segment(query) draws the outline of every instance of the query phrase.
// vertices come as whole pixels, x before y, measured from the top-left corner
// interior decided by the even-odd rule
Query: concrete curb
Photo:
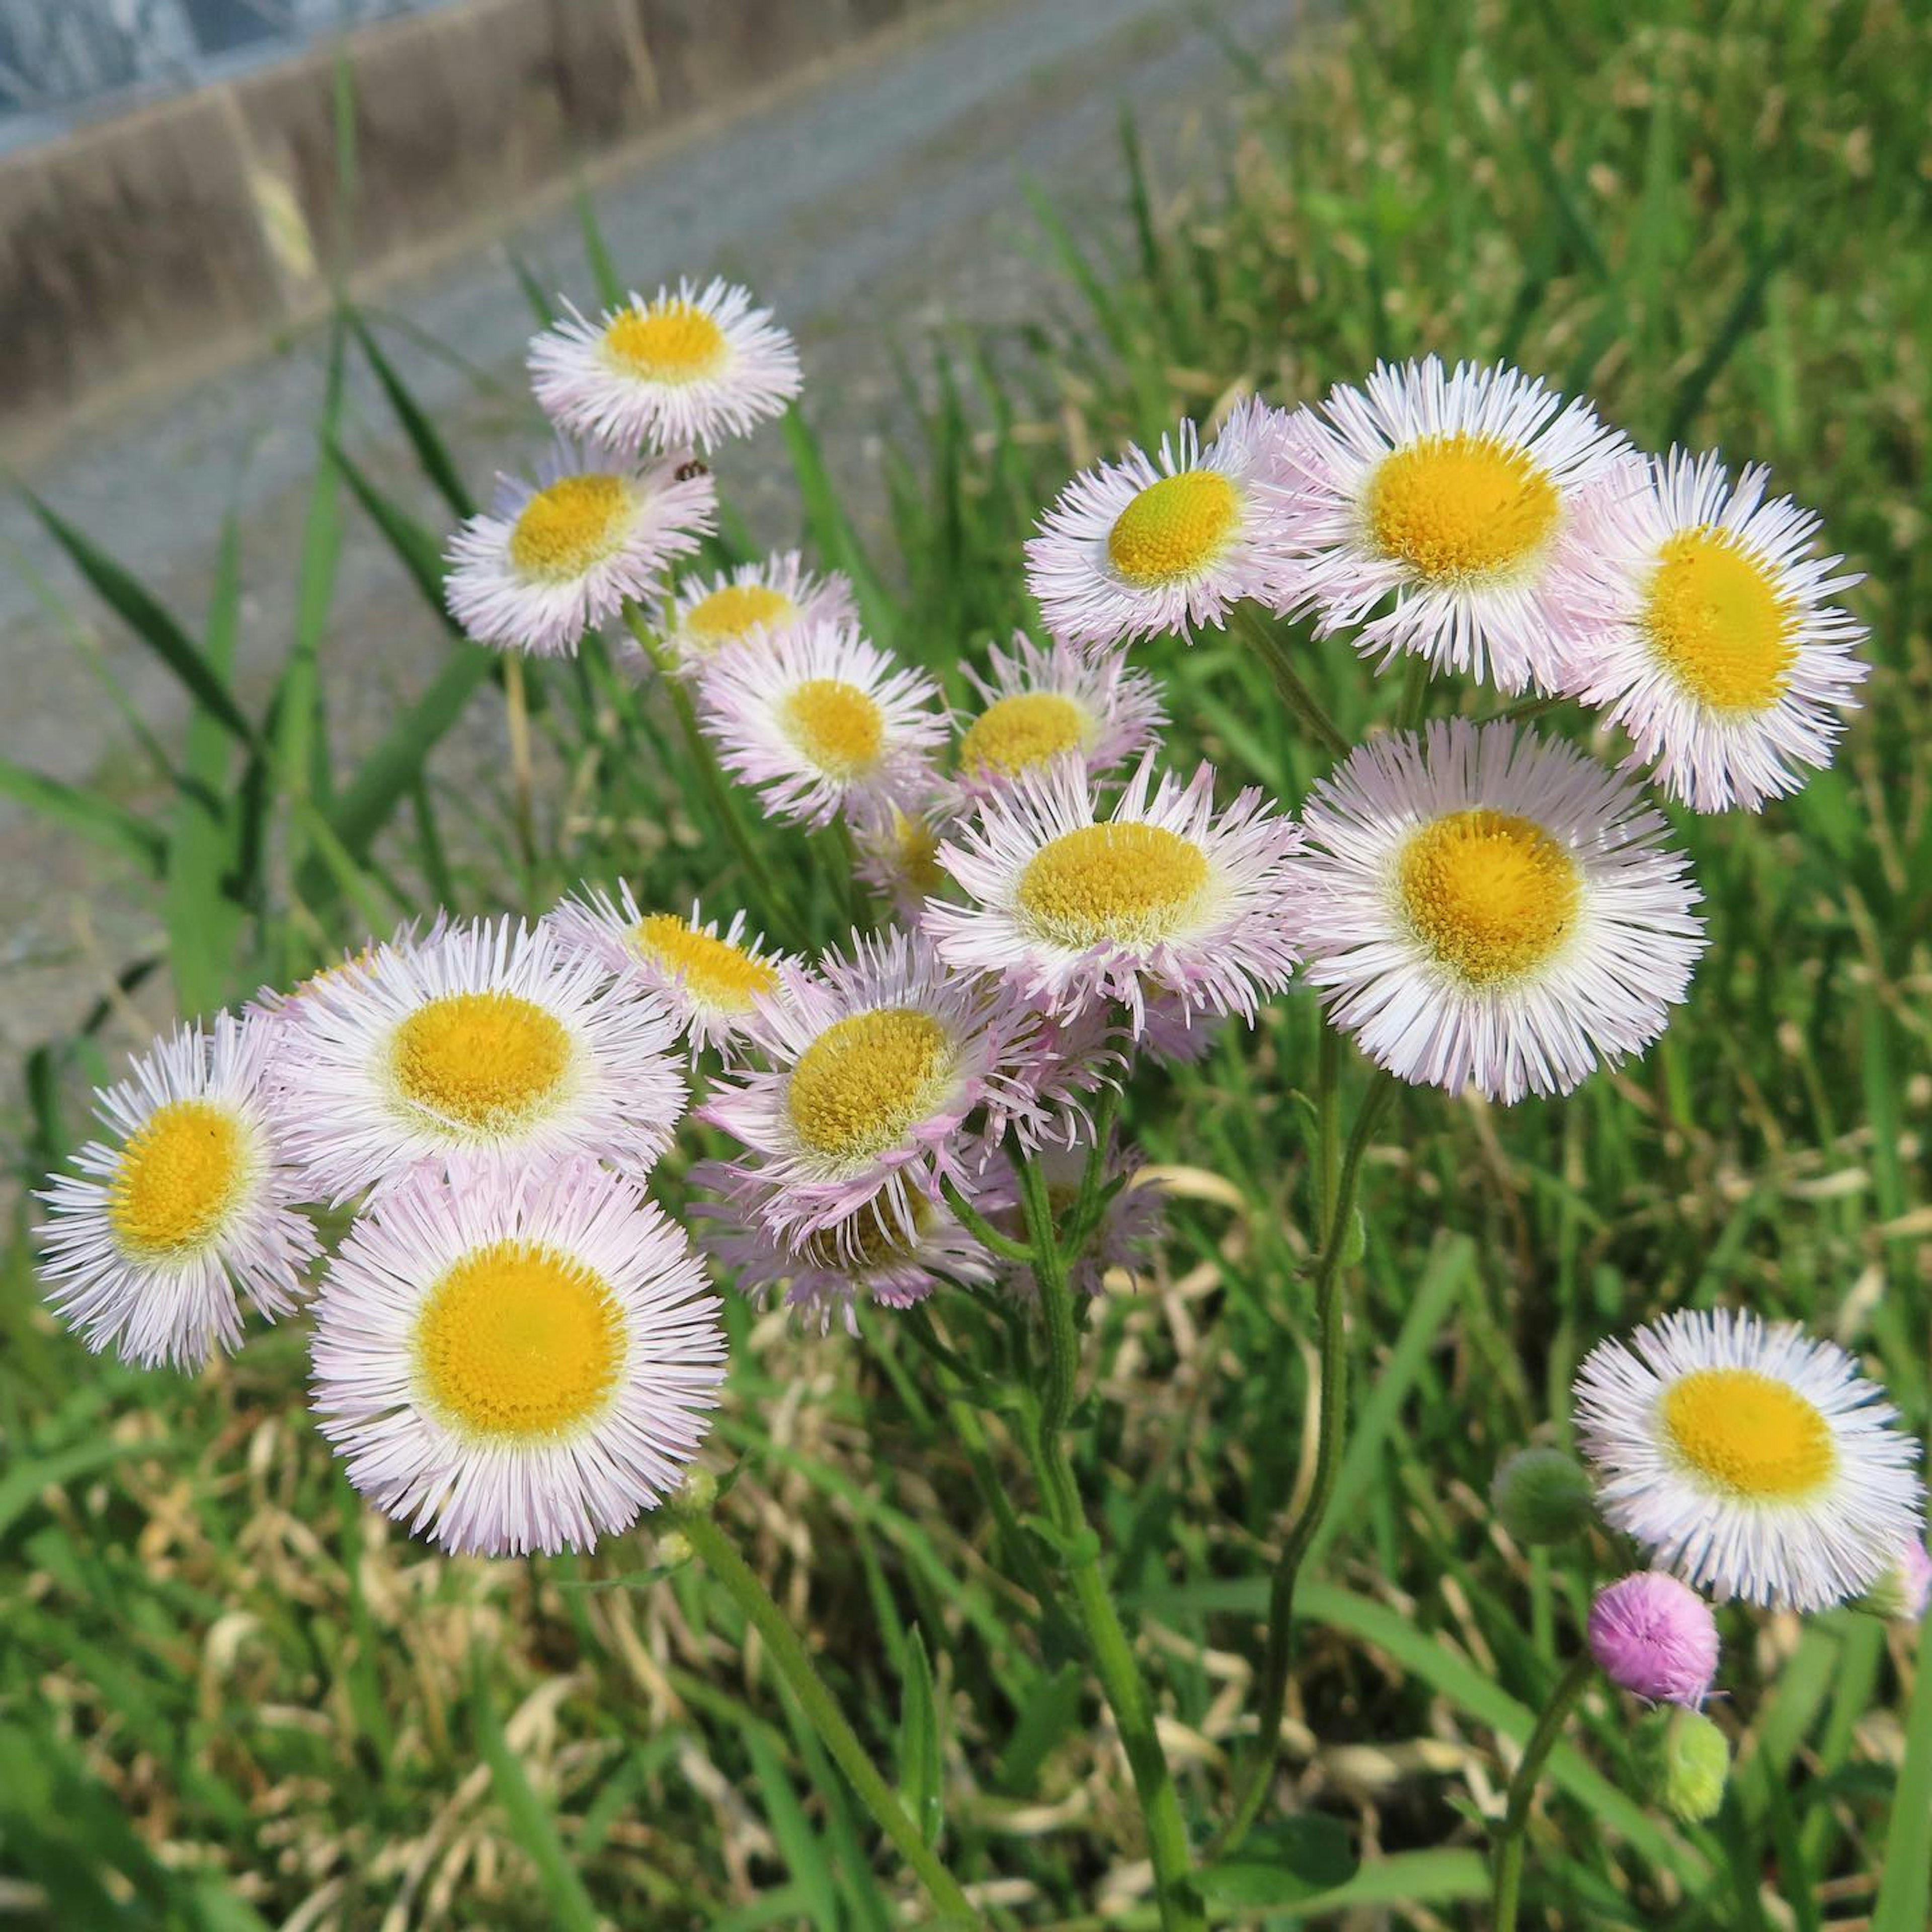
[[[376,271],[496,209],[510,208],[585,164],[755,92],[917,14],[936,10],[937,0],[458,0],[455,4],[368,26],[339,42],[0,159],[0,418],[7,444],[27,442],[86,400],[174,368],[245,350],[326,304],[333,270]],[[353,135],[346,181],[337,131],[345,116]]]

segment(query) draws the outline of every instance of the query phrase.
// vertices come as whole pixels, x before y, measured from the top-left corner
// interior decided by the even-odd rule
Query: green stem
[[[1280,695],[1304,729],[1336,759],[1346,756],[1352,748],[1351,742],[1331,721],[1295,670],[1284,646],[1256,607],[1246,600],[1233,607],[1232,623],[1256,649],[1268,668]]]
[[[744,867],[754,891],[794,935],[800,930],[790,894],[781,888],[742,820],[729,786],[701,730],[688,687],[676,671],[662,644],[635,604],[627,601],[624,608],[625,620],[632,633],[658,670],[689,758],[710,808]]]
[[[1398,710],[1398,728],[1405,731],[1415,730],[1420,724],[1426,698],[1430,670],[1427,658],[1418,654],[1412,657],[1407,671],[1402,695]]]
[[[1122,1740],[1146,1826],[1163,1932],[1204,1932],[1207,1919],[1191,1882],[1192,1855],[1177,1793],[1158,1735],[1150,1696],[1100,1568],[1099,1538],[1090,1527],[1065,1446],[1063,1428],[1072,1405],[1079,1349],[1065,1260],[1057,1238],[1044,1178],[1035,1162],[1016,1161],[1048,1347],[1047,1389],[1036,1424],[1024,1431],[1044,1508],[1057,1536],[1091,1660]]]
[[[1076,1259],[1093,1233],[1099,1217],[1099,1205],[1114,1125],[1124,1096],[1119,1084],[1110,1084],[1102,1088],[1094,1119],[1095,1140],[1084,1169],[1072,1223],[1072,1252],[1069,1260]]]
[[[950,1178],[942,1181],[942,1190],[946,1202],[962,1223],[995,1258],[1010,1262],[1031,1263],[1034,1250],[1027,1243],[1015,1240],[1000,1233],[974,1208],[960,1189]]]
[[[1516,722],[1534,718],[1556,709],[1565,701],[1562,695],[1541,695],[1522,700],[1479,722],[1484,724],[1500,722]]]
[[[1596,1672],[1595,1661],[1587,1650],[1573,1660],[1558,1682],[1527,1743],[1509,1788],[1505,1814],[1494,1842],[1495,1872],[1492,1932],[1514,1932],[1517,1923],[1519,1896],[1526,1851],[1528,1822],[1537,1782],[1572,1710]]]
[[[758,1634],[812,1730],[828,1751],[878,1827],[916,1876],[946,1925],[974,1926],[982,1922],[963,1891],[926,1840],[845,1718],[806,1652],[794,1626],[716,1522],[704,1510],[673,1506],[669,1514],[715,1577]]]
[[[1238,1846],[1250,1828],[1266,1797],[1276,1762],[1292,1653],[1294,1599],[1300,1570],[1333,1498],[1347,1430],[1348,1355],[1342,1307],[1343,1259],[1351,1232],[1360,1166],[1370,1134],[1389,1097],[1391,1084],[1386,1073],[1378,1073],[1363,1098],[1334,1186],[1326,1234],[1312,1285],[1321,1358],[1316,1464],[1307,1496],[1283,1543],[1271,1582],[1256,1742],[1238,1784],[1230,1820],[1215,1854],[1222,1857]]]

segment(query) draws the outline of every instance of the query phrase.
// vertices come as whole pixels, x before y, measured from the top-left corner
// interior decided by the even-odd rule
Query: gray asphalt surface
[[[681,272],[736,272],[799,334],[807,370],[808,406],[842,482],[861,498],[876,494],[878,458],[898,386],[889,351],[947,324],[1025,320],[1046,288],[1060,289],[1019,192],[1031,176],[1081,226],[1118,221],[1118,112],[1131,106],[1160,170],[1210,154],[1233,76],[1222,52],[1176,0],[1020,0],[953,14],[858,53],[722,121],[682,132],[608,164],[593,184],[606,239],[623,273],[646,288]],[[198,628],[224,514],[238,512],[245,587],[238,686],[256,701],[286,651],[322,370],[313,338],[90,424],[22,469],[26,480]],[[588,299],[590,281],[569,200],[555,196],[515,216],[506,235],[393,278],[368,298],[442,353],[389,336],[398,363],[476,482],[534,454],[543,440],[522,386],[530,314],[508,266],[507,244],[556,286]],[[0,500],[0,746],[8,758],[67,780],[105,779],[128,769],[128,728],[86,667],[90,652],[165,740],[177,734],[184,708],[176,686],[88,596],[22,505]],[[105,855],[0,802],[0,1060],[73,1022],[159,928],[142,889]],[[338,744],[366,743],[434,670],[443,640],[388,552],[349,506],[324,674]],[[769,436],[727,453],[721,482],[771,542],[796,533],[782,460]],[[440,526],[371,382],[352,385],[346,440],[374,471]],[[1283,44],[1298,0],[1218,0],[1220,23],[1258,51]],[[499,760],[498,722],[479,705],[447,755],[459,762]],[[166,989],[124,1030],[166,1015]]]

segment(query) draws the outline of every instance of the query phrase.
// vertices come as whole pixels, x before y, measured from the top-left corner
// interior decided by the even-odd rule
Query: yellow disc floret
[[[1838,1450],[1829,1422],[1815,1404],[1786,1383],[1749,1368],[1696,1370],[1672,1384],[1661,1400],[1663,1424],[1678,1458],[1708,1484],[1733,1497],[1748,1500],[1790,1500],[1810,1495],[1830,1479],[1838,1467]]]
[[[542,1007],[518,995],[499,991],[450,994],[431,1000],[410,1015],[395,1030],[390,1052],[394,1086],[410,1107],[466,1136],[510,1132],[546,1114],[563,1096],[573,1058],[570,1036],[562,1022]]]
[[[861,688],[840,680],[820,678],[802,682],[784,699],[780,715],[784,730],[807,760],[829,776],[846,782],[863,776],[878,762],[885,739],[885,717],[880,706]]]
[[[188,1256],[203,1249],[219,1234],[245,1193],[257,1164],[253,1138],[232,1111],[203,1099],[184,1099],[161,1105],[124,1146],[109,1188],[108,1217],[119,1246],[128,1253],[153,1260]]]
[[[604,336],[604,352],[611,363],[625,374],[657,382],[676,384],[694,381],[718,373],[728,357],[729,346],[716,322],[695,304],[675,297],[626,309],[609,322]]]
[[[1148,945],[1171,936],[1186,924],[1210,886],[1212,868],[1198,844],[1162,826],[1131,821],[1086,826],[1061,835],[1041,848],[1022,872],[1017,893],[1019,910],[1037,934],[1056,944],[1080,950],[1109,943]]]
[[[710,593],[692,608],[684,620],[684,627],[699,649],[708,653],[760,628],[774,628],[790,622],[798,615],[798,606],[787,594],[764,584],[728,585]]]
[[[1640,620],[1658,658],[1679,685],[1697,701],[1717,711],[1749,713],[1768,709],[1783,695],[1797,652],[1792,602],[1781,594],[1774,575],[1728,531],[1707,527],[1676,535],[1664,546]]]
[[[1366,514],[1374,544],[1384,556],[1400,560],[1425,581],[1459,586],[1506,574],[1538,552],[1552,532],[1558,512],[1558,490],[1548,475],[1526,452],[1491,436],[1460,433],[1426,437],[1396,451],[1382,461],[1372,476],[1366,497]]]
[[[749,1011],[758,997],[773,992],[778,982],[776,968],[741,946],[698,929],[674,914],[657,914],[646,916],[632,928],[632,942],[641,954],[664,970],[676,976],[691,997],[711,1007],[733,1012]]]
[[[554,1436],[593,1418],[607,1406],[623,1364],[626,1334],[622,1310],[604,1278],[574,1256],[536,1244],[514,1239],[499,1241],[466,1255],[429,1290],[412,1337],[414,1359],[422,1391],[434,1410],[466,1433],[520,1442]]]
[[[874,1204],[860,1209],[839,1226],[806,1237],[797,1248],[800,1262],[814,1268],[859,1274],[877,1270],[911,1258],[936,1218],[936,1210],[926,1198],[914,1195],[909,1200],[910,1227]]]
[[[1479,988],[1514,979],[1541,965],[1556,953],[1574,926],[1581,897],[1581,872],[1572,855],[1538,824],[1526,818],[1482,808],[1449,813],[1422,826],[1409,839],[1398,861],[1397,880],[1402,906],[1410,926],[1437,961],[1462,980]]]
[[[946,1028],[931,1015],[916,1008],[891,1006],[850,1016],[827,1027],[801,1057],[790,1077],[787,1103],[790,1122],[806,1148],[839,1161],[865,1160],[896,1144],[916,1122],[932,1112],[950,1084],[956,1052]]]
[[[1217,560],[1231,544],[1239,525],[1240,499],[1234,483],[1217,470],[1195,470],[1162,478],[1142,490],[1116,518],[1108,538],[1108,552],[1115,572],[1128,584],[1142,588],[1159,587],[1195,577]]]
[[[970,775],[992,771],[1010,776],[1042,764],[1063,752],[1084,748],[1090,731],[1088,713],[1072,699],[1056,692],[1016,693],[997,700],[967,729],[959,746],[960,770]]]
[[[525,579],[556,584],[574,581],[620,548],[636,514],[636,499],[632,487],[622,477],[605,473],[587,473],[564,477],[532,494],[522,510],[512,530],[508,545],[512,563]]]

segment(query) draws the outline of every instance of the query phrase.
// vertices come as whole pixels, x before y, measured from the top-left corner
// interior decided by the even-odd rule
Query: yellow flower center
[[[761,584],[730,585],[712,592],[692,608],[685,620],[685,628],[700,648],[707,652],[742,638],[758,627],[773,628],[792,621],[799,610],[793,599],[780,591]]]
[[[1197,469],[1162,478],[1140,490],[1117,518],[1108,537],[1108,555],[1116,572],[1129,584],[1143,588],[1166,585],[1196,575],[1220,556],[1232,541],[1239,521],[1240,497],[1234,484],[1220,472]]]
[[[1084,748],[1088,736],[1089,718],[1084,709],[1065,695],[1052,692],[1014,694],[997,700],[972,724],[962,738],[959,753],[960,769],[970,775],[992,770],[1010,775],[1040,765],[1061,753]]]
[[[413,1336],[414,1359],[422,1388],[433,1408],[466,1431],[486,1436],[525,1442],[556,1435],[595,1415],[607,1405],[622,1366],[626,1338],[622,1311],[603,1277],[572,1256],[528,1241],[506,1239],[465,1255],[430,1291],[417,1321]]]
[[[900,1142],[913,1124],[932,1112],[950,1082],[955,1058],[953,1042],[944,1024],[922,1010],[904,1007],[879,1009],[846,1017],[832,1024],[808,1048],[794,1070],[787,1096],[789,1117],[802,1142],[813,1151],[840,1160],[866,1160]]]
[[[800,684],[784,700],[781,715],[783,729],[807,760],[826,775],[844,781],[860,777],[878,762],[885,739],[885,717],[879,704],[861,688],[836,679],[812,679]]]
[[[1462,432],[1424,438],[1391,454],[1375,470],[1366,496],[1366,515],[1374,542],[1384,556],[1400,560],[1427,581],[1458,584],[1504,573],[1536,552],[1550,535],[1559,512],[1557,490],[1550,478],[1526,453],[1494,437]]]
[[[508,551],[514,568],[526,578],[550,584],[575,580],[621,548],[636,512],[634,490],[624,478],[610,474],[591,473],[565,477],[536,493],[524,506],[512,532]]]
[[[1792,603],[1781,594],[1772,572],[1729,532],[1708,527],[1678,534],[1664,544],[1642,620],[1658,660],[1690,695],[1714,710],[1750,712],[1768,709],[1783,695],[1797,652]]]
[[[1211,881],[1208,856],[1198,844],[1163,827],[1136,822],[1089,825],[1061,835],[1042,848],[1025,866],[1016,893],[1020,907],[1036,933],[1054,944],[1082,950],[1111,941],[1144,946],[1169,936],[1185,923]]]
[[[947,878],[937,857],[941,836],[926,818],[912,816],[895,807],[889,863],[905,890],[928,898],[943,892]]]
[[[1398,882],[1402,906],[1412,926],[1438,962],[1477,987],[1495,984],[1530,971],[1554,956],[1572,927],[1581,896],[1581,872],[1572,856],[1534,820],[1484,808],[1450,813],[1421,827],[1409,839],[1398,861]]]
[[[610,322],[604,335],[604,351],[608,360],[625,374],[668,385],[689,382],[716,374],[729,353],[727,342],[718,326],[697,305],[674,297],[626,309]]]
[[[108,1218],[121,1248],[130,1255],[157,1259],[186,1256],[203,1248],[221,1231],[247,1190],[256,1163],[250,1137],[235,1114],[206,1100],[190,1099],[166,1102],[126,1142],[109,1188]]]
[[[731,1011],[749,1011],[757,998],[772,992],[778,982],[776,969],[740,946],[697,929],[673,914],[658,914],[647,916],[633,928],[632,940],[639,952],[665,970],[677,975],[690,995],[708,1006]]]
[[[511,1130],[538,1117],[562,1096],[572,1059],[571,1037],[563,1024],[544,1008],[520,996],[502,992],[448,994],[430,1001],[409,1016],[395,1030],[390,1054],[395,1084],[406,1102],[445,1126],[475,1136]]]
[[[1732,1496],[1750,1500],[1790,1499],[1812,1494],[1832,1477],[1838,1466],[1836,1444],[1828,1420],[1814,1403],[1783,1382],[1750,1369],[1723,1368],[1696,1370],[1671,1384],[1661,1400],[1664,1425],[1678,1456],[1710,1484]]]

